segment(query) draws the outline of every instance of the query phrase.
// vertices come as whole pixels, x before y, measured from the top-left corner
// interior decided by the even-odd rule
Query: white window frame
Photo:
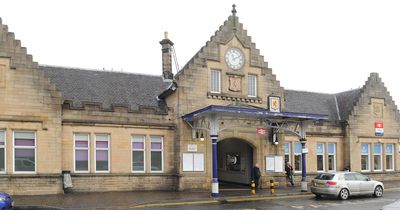
[[[327,147],[328,163],[327,170],[330,171],[336,171],[336,143],[329,143],[328,142]],[[333,170],[329,170],[329,156],[332,155],[333,155],[333,161],[334,159],[333,165],[334,163],[334,168]],[[334,149],[333,153],[329,153],[329,145],[333,145],[333,149]]]
[[[318,143],[316,144],[317,148],[316,151],[317,159],[316,164],[317,162],[316,167],[317,165],[317,172],[324,172],[326,168],[325,165],[325,144],[323,143]],[[322,170],[318,170],[318,160],[318,155],[321,155],[322,156],[322,160],[323,168]],[[322,145],[322,153],[318,153],[318,146],[319,144]]]
[[[248,97],[257,97],[257,75],[252,74],[248,74]],[[254,91],[254,95],[250,92]]]
[[[73,153],[73,157],[74,173],[89,173],[90,171],[90,165],[91,167],[90,160],[90,133],[87,133],[84,132],[80,133],[73,133],[73,148],[74,152]],[[80,170],[76,170],[76,151],[78,150],[87,151],[88,161],[88,170],[84,171]],[[87,135],[87,140],[88,144],[87,148],[80,147],[76,148],[76,135]]]
[[[220,70],[212,69],[210,75],[210,92],[213,93],[221,93],[221,72]],[[214,87],[214,72],[215,72],[217,76],[218,74],[218,78],[216,78],[218,83],[217,86],[219,87]]]
[[[288,155],[289,159],[288,160],[290,164],[292,164],[291,159],[291,142],[285,142],[284,145],[288,145],[288,152],[287,154],[285,150],[284,153],[284,158],[285,160],[285,156]]]
[[[6,130],[0,130],[0,132],[3,132],[4,134],[4,145],[0,145],[0,148],[3,148],[4,150],[4,171],[0,171],[0,174],[6,174],[7,172],[7,153],[6,149],[7,147],[6,134]]]
[[[110,171],[110,135],[106,133],[95,133],[94,151],[94,165],[95,173],[109,173]],[[97,151],[107,151],[108,170],[97,170]],[[97,142],[98,142],[97,138],[99,135],[106,136],[107,136],[107,148],[97,148]],[[100,140],[98,141],[100,142],[104,142],[106,141]]]
[[[383,171],[383,151],[382,144],[378,143],[375,143],[374,146],[373,154],[374,158],[374,164],[373,171],[379,171]],[[381,159],[380,164],[381,168],[379,169],[377,169],[375,170],[375,156],[380,156]],[[375,153],[375,145],[379,145],[380,149],[381,152],[379,153]]]
[[[301,173],[302,171],[302,156],[301,149],[302,151],[302,146],[300,142],[295,142],[294,147],[294,152],[293,150],[294,156],[294,160],[292,164],[295,173]],[[300,156],[300,170],[296,170],[296,165],[295,163],[296,159],[296,155]],[[296,144],[299,144],[300,146],[300,153],[296,153]]]
[[[394,171],[394,167],[395,165],[394,161],[395,161],[394,157],[395,151],[395,144],[386,144],[385,146],[385,171]],[[392,163],[391,166],[392,169],[388,169],[386,163],[386,159],[389,157],[387,156],[391,156]],[[391,153],[387,153],[386,150],[387,152],[387,146],[390,145],[391,145],[392,149],[392,152]]]
[[[136,134],[132,135],[131,136],[131,172],[134,173],[145,173],[146,169],[146,135]],[[143,151],[143,163],[144,161],[143,169],[142,171],[136,170],[134,170],[133,165],[133,152],[135,151]],[[138,141],[134,141],[134,137],[143,137],[143,142],[142,140],[144,147],[143,145],[143,149],[134,149],[133,146],[133,142],[140,142]]]
[[[164,156],[163,158],[164,150],[163,136],[152,135],[154,136],[150,136],[150,148],[149,146],[150,154],[150,172],[153,173],[163,173],[164,171]],[[153,151],[158,152],[160,151],[161,153],[161,170],[157,171],[153,171],[151,166],[152,166],[151,160],[151,156]],[[151,147],[151,143],[153,142],[161,142],[161,149],[152,149]],[[160,138],[155,141],[153,139],[154,137],[158,138]]]
[[[36,174],[37,172],[37,146],[36,135],[36,131],[22,130],[16,130],[14,131],[13,132],[13,157],[12,155],[13,161],[13,173],[16,174]],[[35,170],[33,171],[15,171],[15,150],[18,149],[34,149],[35,166]],[[15,146],[15,133],[34,133],[34,146]]]
[[[361,159],[360,164],[362,164],[362,157],[364,155],[368,155],[368,160],[367,158],[368,162],[367,165],[367,169],[363,170],[362,169],[362,165],[361,166],[361,170],[362,172],[366,172],[371,171],[371,147],[370,145],[372,144],[367,143],[363,143],[359,146],[361,146]],[[368,153],[362,153],[362,145],[364,145],[364,144],[368,146]]]

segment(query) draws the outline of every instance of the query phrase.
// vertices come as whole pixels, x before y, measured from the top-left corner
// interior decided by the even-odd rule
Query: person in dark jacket
[[[258,189],[259,189],[259,181],[261,176],[260,167],[259,169],[259,165],[257,162],[253,168],[252,173],[252,178],[255,184],[255,188]]]
[[[294,186],[293,173],[293,168],[291,164],[287,161],[285,161],[285,168],[286,174],[288,181],[292,184],[290,185]]]

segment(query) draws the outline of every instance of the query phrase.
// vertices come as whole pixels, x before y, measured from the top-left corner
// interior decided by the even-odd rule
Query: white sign
[[[193,171],[193,166],[194,168],[193,161],[193,153],[183,153],[183,171]]]
[[[187,151],[190,152],[197,152],[197,145],[195,144],[188,144],[187,147]]]
[[[266,171],[269,172],[283,172],[283,156],[266,156]]]
[[[308,148],[304,148],[303,150],[302,148],[302,153],[308,153]]]
[[[183,169],[181,169],[185,172],[197,172],[204,171],[204,154],[202,153],[183,153]]]

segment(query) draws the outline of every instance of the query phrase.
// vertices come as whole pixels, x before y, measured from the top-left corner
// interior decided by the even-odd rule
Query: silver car
[[[316,195],[317,199],[323,195],[326,196],[336,196],[343,200],[347,199],[350,195],[372,195],[376,197],[381,197],[383,194],[384,186],[382,182],[371,180],[366,176],[359,173],[353,172],[329,172],[318,174],[312,181],[311,188],[311,192]]]

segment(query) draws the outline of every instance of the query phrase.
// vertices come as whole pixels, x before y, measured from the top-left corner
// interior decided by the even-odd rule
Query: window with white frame
[[[301,152],[302,148],[301,143],[297,142],[296,142],[294,146],[294,168],[295,172],[299,172],[303,169],[301,169],[302,165],[302,156]]]
[[[162,172],[163,170],[163,138],[160,136],[152,136],[150,137],[151,141],[150,151],[151,159],[151,172]]]
[[[324,158],[325,160],[324,155],[324,144],[322,143],[317,143],[317,171],[324,171]]]
[[[369,171],[370,169],[370,145],[368,144],[361,144],[361,170],[364,171]]]
[[[108,172],[110,171],[109,167],[110,162],[109,159],[110,155],[109,148],[109,135],[107,134],[96,134],[95,137],[95,171],[98,172]]]
[[[394,169],[394,144],[386,144],[386,152],[385,150],[386,156],[386,170],[389,171],[393,171]]]
[[[146,161],[145,154],[145,136],[143,135],[135,135],[133,136],[132,137],[132,142],[131,140],[132,146],[132,171],[135,172],[145,172],[145,159]]]
[[[36,136],[35,132],[27,131],[15,131],[14,134],[14,172],[32,172],[32,173],[36,172]]]
[[[89,134],[87,133],[75,133],[74,136],[74,171],[77,172],[89,172],[89,150],[90,146],[89,141]]]
[[[257,76],[255,75],[249,74],[248,77],[248,96],[251,97],[257,97]]]
[[[382,169],[382,144],[374,144],[374,171],[381,171]]]
[[[5,155],[5,131],[0,130],[0,173],[4,173],[6,172],[5,169],[5,162],[6,164]]]
[[[290,142],[285,142],[284,145],[285,159],[285,163],[287,162],[291,163],[290,158],[291,160],[290,156],[291,152],[290,151]]]
[[[328,143],[328,171],[336,171],[336,144],[334,143]]]
[[[221,93],[221,71],[217,70],[211,70],[211,92],[214,93]]]

